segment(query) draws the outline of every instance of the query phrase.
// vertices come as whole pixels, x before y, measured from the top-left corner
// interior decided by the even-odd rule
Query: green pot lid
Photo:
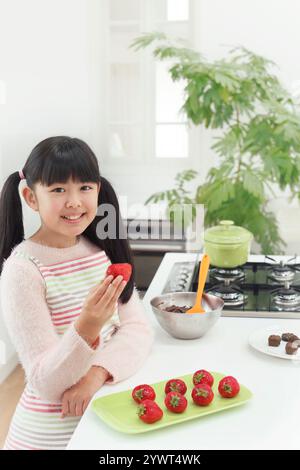
[[[252,233],[246,229],[242,227],[234,225],[234,222],[230,220],[222,220],[218,225],[210,228],[205,231],[204,236],[204,240],[208,242],[220,244],[240,244],[245,242],[249,242],[253,237]]]

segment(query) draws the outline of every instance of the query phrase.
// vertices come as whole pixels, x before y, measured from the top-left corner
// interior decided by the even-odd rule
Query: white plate
[[[277,325],[273,325],[266,328],[254,331],[249,337],[249,344],[255,349],[265,354],[284,359],[296,361],[300,361],[300,347],[295,355],[288,355],[285,351],[286,342],[281,340],[281,344],[277,347],[273,347],[268,345],[268,337],[273,334],[281,336],[284,333],[293,333],[300,338],[300,331],[294,331],[284,330]]]

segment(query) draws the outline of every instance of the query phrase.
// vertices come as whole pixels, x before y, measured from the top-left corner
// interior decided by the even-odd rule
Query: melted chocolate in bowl
[[[161,305],[163,306],[164,304],[164,302],[161,303],[156,306],[158,307],[162,310],[170,312],[180,313],[184,313],[192,307],[190,306],[185,306],[181,307],[176,305],[172,305],[164,308],[164,307],[161,307]]]
[[[173,292],[160,295],[153,298],[150,302],[152,310],[155,315],[156,319],[162,328],[173,337],[181,339],[194,339],[199,338],[205,334],[213,326],[220,316],[225,302],[221,299],[208,294],[203,294],[203,300],[202,304],[206,314],[199,314],[185,315],[186,311],[194,305],[196,300],[196,293],[192,292],[180,293],[182,292]]]

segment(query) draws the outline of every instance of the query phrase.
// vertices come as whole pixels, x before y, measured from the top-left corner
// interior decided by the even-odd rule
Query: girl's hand
[[[77,383],[64,392],[62,400],[62,413],[61,418],[68,416],[82,416],[95,393],[101,388],[108,378],[109,374],[107,370],[101,367],[93,366],[83,378]]]
[[[122,276],[117,276],[113,281],[113,276],[108,276],[98,285],[93,287],[89,292],[84,302],[80,316],[76,321],[77,325],[89,327],[94,327],[102,328],[102,327],[112,315],[117,305],[118,300],[126,284]]]

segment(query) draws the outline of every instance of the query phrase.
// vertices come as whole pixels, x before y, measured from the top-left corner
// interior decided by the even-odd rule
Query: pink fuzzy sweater
[[[108,342],[93,349],[88,344],[78,333],[72,323],[62,337],[57,334],[51,320],[49,309],[46,301],[44,280],[35,264],[24,258],[9,256],[5,262],[1,276],[1,302],[4,319],[12,341],[18,353],[20,361],[24,369],[27,381],[43,398],[58,402],[65,390],[79,381],[93,365],[103,366],[112,376],[107,383],[113,384],[123,380],[134,374],[140,368],[150,352],[153,341],[153,331],[147,318],[136,288],[127,304],[118,303],[118,309],[121,326]],[[100,250],[82,235],[78,244],[71,247],[65,248],[55,248],[41,245],[28,239],[24,241],[16,247],[39,259],[44,265],[56,263],[91,255]]]

